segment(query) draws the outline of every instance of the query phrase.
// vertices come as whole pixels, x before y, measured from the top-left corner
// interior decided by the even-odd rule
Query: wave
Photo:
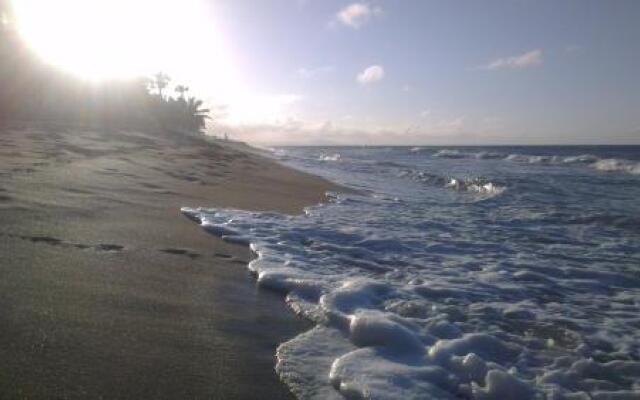
[[[640,172],[640,162],[622,159],[602,159],[596,156],[587,154],[575,156],[537,156],[516,154],[512,154],[506,157],[506,160],[534,164],[565,165],[578,164],[585,165],[597,170],[607,172],[620,172],[638,175]]]
[[[504,159],[508,161],[512,161],[533,164],[549,164],[553,165],[570,164],[590,164],[598,161],[600,158],[596,156],[588,154],[573,156],[549,155],[536,155],[514,154],[509,154]]]
[[[341,155],[338,153],[328,154],[324,154],[324,153],[319,156],[319,161],[330,162],[336,162],[341,160]]]
[[[497,400],[574,399],[590,392],[592,398],[637,398],[635,383],[640,375],[640,362],[622,353],[636,354],[637,336],[636,296],[613,290],[620,287],[639,289],[640,280],[627,273],[582,266],[544,266],[518,258],[492,263],[481,262],[483,256],[504,246],[450,235],[452,224],[437,224],[437,219],[410,230],[415,217],[410,213],[395,226],[377,212],[367,200],[359,197],[357,206],[334,195],[335,204],[308,208],[305,215],[294,217],[277,214],[224,209],[181,208],[183,213],[208,231],[231,243],[247,243],[258,256],[247,265],[261,287],[284,294],[291,310],[315,323],[312,329],[278,346],[276,372],[299,398],[339,398],[336,391],[348,398]],[[362,217],[353,219],[355,206]],[[509,257],[508,251],[497,258]],[[447,239],[434,243],[438,237]],[[452,264],[457,255],[460,261]]]
[[[399,176],[403,177],[432,186],[440,187],[454,190],[460,192],[465,192],[473,194],[483,195],[484,199],[502,194],[506,190],[506,186],[494,183],[483,177],[474,177],[458,178],[441,176],[422,171],[408,169],[400,172]]]
[[[484,151],[472,152],[462,151],[455,149],[442,149],[433,154],[433,157],[453,159],[494,159],[527,164],[550,165],[556,166],[561,165],[585,165],[600,171],[609,172],[619,172],[640,175],[640,162],[636,161],[621,159],[603,159],[597,156],[590,154],[585,154],[572,156],[558,155],[532,155],[517,153],[506,154],[497,152]]]
[[[457,159],[462,158],[472,158],[473,153],[468,153],[453,149],[444,149],[437,152],[433,155],[434,157],[445,158]]]
[[[602,159],[593,163],[591,166],[597,170],[609,172],[624,172],[636,175],[640,175],[640,162],[635,162],[627,160],[615,159]]]
[[[501,153],[485,151],[483,151],[475,154],[475,158],[480,159],[498,159],[502,157]]]
[[[562,162],[568,164],[573,164],[577,163],[584,164],[589,164],[597,161],[601,159],[600,158],[594,155],[584,154],[585,155],[571,156],[567,156],[563,158]]]
[[[437,160],[433,147],[416,149],[410,157],[405,149],[315,149],[291,150],[291,156],[307,170],[359,189],[359,194],[329,196],[328,203],[307,209],[301,216],[219,209],[182,209],[185,214],[200,223],[204,229],[230,242],[249,244],[258,256],[248,266],[260,286],[283,294],[290,309],[313,322],[310,330],[278,346],[276,372],[298,398],[341,398],[502,400],[635,398],[640,380],[640,336],[638,310],[640,291],[639,222],[633,181],[594,190],[593,185],[611,179],[585,179],[579,170],[633,172],[633,162],[610,161],[590,154],[532,156],[505,149],[460,149]],[[566,174],[541,174],[544,165],[566,166]],[[319,154],[330,155],[341,152],[340,162],[319,161]],[[446,161],[449,156],[491,161]],[[520,180],[521,171],[533,175]]]
[[[497,185],[492,182],[479,178],[473,178],[469,179],[463,180],[452,179],[444,186],[449,188],[453,188],[459,191],[464,191],[476,193],[481,194],[485,194],[493,196],[498,195],[502,193],[506,190],[506,187]]]
[[[467,158],[480,159],[499,159],[505,157],[500,153],[487,151],[473,152],[464,152],[459,150],[453,149],[444,149],[437,152],[432,156],[440,158],[463,159]]]
[[[520,154],[509,154],[504,160],[524,163],[535,164],[547,164],[557,162],[557,157],[553,156],[526,155]]]

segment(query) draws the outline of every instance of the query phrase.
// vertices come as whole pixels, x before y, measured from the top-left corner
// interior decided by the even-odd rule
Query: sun
[[[210,12],[202,0],[12,0],[18,30],[25,40],[42,59],[55,66],[86,79],[100,81],[148,75],[161,71],[167,73],[175,79],[211,90],[227,89],[238,81],[233,63],[232,53],[220,33],[216,31]]]

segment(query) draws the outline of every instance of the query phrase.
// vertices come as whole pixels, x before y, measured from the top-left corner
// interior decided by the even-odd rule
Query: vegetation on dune
[[[96,83],[84,81],[56,69],[39,60],[22,40],[12,26],[10,11],[5,1],[0,0],[0,123],[13,120],[29,120],[97,124],[105,127],[150,130],[162,129],[183,132],[203,132],[210,112],[198,98],[185,96],[190,89],[182,85],[175,85],[176,96],[169,96],[171,80],[169,76],[161,72],[149,77]]]
[[[168,87],[171,80],[166,74],[161,72],[154,75],[151,79],[147,81],[147,88],[149,91],[149,96],[153,97],[155,104],[152,108],[155,112],[159,112],[156,116],[162,125],[166,127],[200,132],[206,127],[206,121],[209,117],[210,110],[202,107],[204,102],[194,97],[185,97],[190,88],[183,85],[176,85],[174,90],[177,94],[177,97],[165,96],[163,91]],[[151,93],[156,90],[156,94]]]

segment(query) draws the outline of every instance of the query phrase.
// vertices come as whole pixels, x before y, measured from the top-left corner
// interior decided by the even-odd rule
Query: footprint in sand
[[[34,243],[41,243],[53,246],[58,246],[75,248],[83,250],[92,249],[95,251],[104,252],[119,252],[124,250],[124,246],[118,245],[116,244],[100,243],[96,245],[92,245],[65,241],[54,237],[42,235],[26,236],[23,235],[18,237],[24,240],[28,240]],[[8,236],[14,236],[13,234]]]
[[[230,259],[234,257],[231,255],[220,253],[215,253],[214,256],[219,258]]]
[[[124,246],[113,244],[99,244],[93,247],[99,251],[118,252],[123,250]]]
[[[200,257],[200,254],[187,249],[173,248],[167,248],[159,250],[161,251],[169,254],[186,256],[192,259],[194,259]]]
[[[146,188],[155,189],[164,189],[164,187],[162,186],[147,182],[141,182],[140,185]]]
[[[29,240],[35,243],[43,243],[51,245],[59,245],[63,244],[63,241],[59,239],[47,236],[24,236],[21,238],[28,240]]]

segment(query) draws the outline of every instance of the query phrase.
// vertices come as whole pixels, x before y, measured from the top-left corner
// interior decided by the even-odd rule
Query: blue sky
[[[252,106],[270,110],[244,118],[233,118],[234,106],[228,104],[213,132],[228,130],[234,135],[249,141],[309,144],[469,144],[498,143],[640,143],[640,1],[425,1],[416,0],[357,2],[322,0],[278,0],[250,1],[212,1],[210,11],[217,28],[233,53],[234,65],[245,87],[263,97]],[[213,96],[219,104],[224,104],[225,92]]]

